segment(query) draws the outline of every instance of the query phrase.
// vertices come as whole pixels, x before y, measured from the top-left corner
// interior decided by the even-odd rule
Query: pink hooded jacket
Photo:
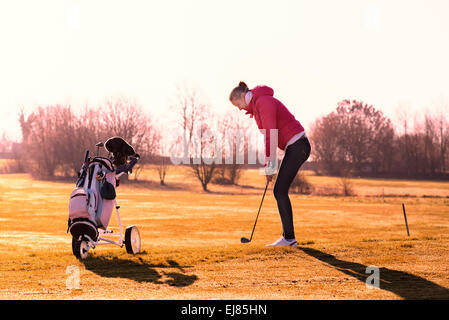
[[[252,94],[252,98],[246,109],[246,114],[249,114],[254,117],[259,129],[266,129],[266,142],[265,140],[266,157],[270,158],[270,129],[278,129],[278,147],[283,150],[284,150],[287,143],[293,136],[304,131],[303,127],[280,101],[273,97],[274,93],[273,89],[267,86],[258,86],[251,90]]]

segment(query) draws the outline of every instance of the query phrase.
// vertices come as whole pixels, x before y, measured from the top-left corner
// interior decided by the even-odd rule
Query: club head
[[[241,238],[241,243],[249,243],[250,241],[250,240],[244,237]]]

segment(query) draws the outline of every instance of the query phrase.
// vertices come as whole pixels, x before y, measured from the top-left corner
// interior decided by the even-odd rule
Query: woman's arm
[[[278,141],[277,140],[278,135],[277,120],[277,108],[276,101],[273,97],[269,96],[263,96],[258,99],[257,104],[257,108],[259,115],[261,123],[262,129],[265,129],[265,147],[266,163],[270,161],[274,162],[276,158],[277,152]],[[271,152],[270,144],[273,144],[273,152]],[[275,140],[270,139],[272,135]]]

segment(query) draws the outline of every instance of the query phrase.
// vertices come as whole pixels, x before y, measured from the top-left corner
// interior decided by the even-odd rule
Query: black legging
[[[283,229],[283,235],[285,239],[295,239],[292,209],[291,203],[288,195],[288,191],[291,184],[303,163],[307,160],[310,154],[311,148],[309,141],[305,136],[287,147],[276,180],[274,187],[274,195],[276,199],[280,216],[281,218]]]

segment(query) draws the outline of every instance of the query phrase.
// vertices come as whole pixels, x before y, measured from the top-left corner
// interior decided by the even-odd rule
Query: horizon
[[[87,103],[92,107],[109,98],[120,96],[133,99],[160,122],[169,126],[175,114],[170,108],[178,84],[185,82],[197,84],[214,111],[220,113],[233,107],[228,100],[229,91],[242,79],[251,87],[262,84],[274,88],[275,94],[307,129],[314,120],[334,110],[342,99],[360,100],[380,110],[393,121],[400,110],[412,114],[448,111],[449,88],[447,84],[449,48],[447,40],[449,2],[441,0],[427,1],[375,1],[371,0],[321,1],[310,3],[303,1],[278,1],[275,6],[268,1],[231,1],[224,3],[213,1],[170,1],[159,3],[140,1],[121,2],[113,1],[68,1],[20,1],[0,4],[0,33],[5,50],[0,53],[0,107],[3,112],[1,133],[16,141],[21,137],[17,114],[23,106],[28,113],[39,105],[70,104],[76,109]]]

